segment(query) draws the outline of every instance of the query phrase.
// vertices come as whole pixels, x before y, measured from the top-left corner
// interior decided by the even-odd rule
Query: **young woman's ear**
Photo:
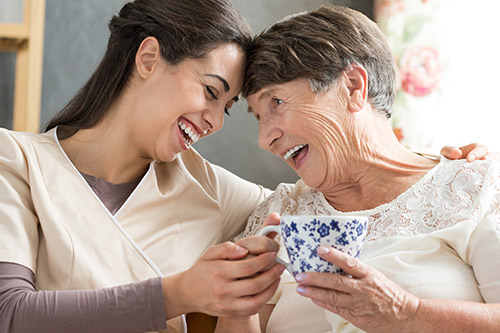
[[[143,40],[137,51],[135,61],[137,71],[140,77],[145,78],[149,77],[154,71],[158,63],[161,58],[160,53],[160,46],[158,41],[155,37],[149,36]]]
[[[349,69],[345,70],[345,75],[347,87],[349,91],[348,101],[348,105],[349,109],[353,112],[357,112],[362,110],[367,102],[368,82],[368,76],[366,71],[363,66],[355,64],[351,64]]]

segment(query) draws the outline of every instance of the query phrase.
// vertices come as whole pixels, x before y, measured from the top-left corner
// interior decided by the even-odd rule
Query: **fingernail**
[[[305,280],[306,276],[306,274],[300,273],[301,274],[297,274],[295,277],[296,281],[300,282]]]
[[[286,268],[284,265],[280,265],[280,273],[283,273]]]
[[[298,293],[303,294],[307,293],[306,292],[306,288],[302,286],[298,286],[296,289]]]
[[[277,255],[277,253],[276,252],[272,252],[271,251],[270,256],[272,260],[276,259]]]
[[[471,162],[475,160],[476,160],[476,155],[474,154],[470,154],[469,157],[469,161],[471,161]]]
[[[319,246],[317,250],[318,254],[326,254],[330,252],[330,249],[327,247],[323,246]]]
[[[236,252],[240,254],[244,254],[248,252],[248,250],[247,249],[237,245],[236,248]]]

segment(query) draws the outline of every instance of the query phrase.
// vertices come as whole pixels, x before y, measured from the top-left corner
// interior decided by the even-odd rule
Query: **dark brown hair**
[[[384,36],[375,23],[360,12],[341,6],[323,6],[313,11],[290,16],[279,22],[255,37],[253,46],[250,51],[246,74],[246,79],[242,94],[246,97],[269,85],[288,82],[300,78],[308,78],[314,93],[324,92],[331,88],[343,71],[353,63],[362,65],[368,72],[368,97],[371,104],[388,118],[391,114],[392,105],[395,97],[395,65],[390,48]]]
[[[98,123],[126,85],[135,62],[135,55],[140,45],[145,38],[152,36],[158,39],[163,57],[168,63],[175,65],[187,58],[201,58],[214,48],[226,43],[237,43],[244,52],[248,51],[252,38],[251,29],[229,0],[135,0],[124,5],[117,16],[113,16],[109,23],[110,35],[105,55],[95,72],[81,89],[71,100],[46,126],[46,131],[59,125],[66,125],[76,130],[91,127]]]

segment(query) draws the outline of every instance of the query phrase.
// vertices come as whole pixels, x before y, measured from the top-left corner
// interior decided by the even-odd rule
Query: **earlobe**
[[[357,112],[361,111],[364,107],[367,101],[368,83],[368,76],[366,71],[363,66],[356,64],[351,64],[350,68],[345,71],[345,76],[347,80],[347,84],[349,92],[348,102],[349,108],[352,112]]]
[[[350,104],[350,107],[352,111],[357,112],[361,111],[363,108],[365,103],[365,99],[364,99],[362,94],[360,90],[355,90],[351,97],[352,100]]]
[[[146,78],[150,76],[154,71],[157,65],[160,58],[160,48],[158,40],[154,37],[151,36],[144,39],[138,49],[135,60],[136,68],[138,73],[142,78]]]

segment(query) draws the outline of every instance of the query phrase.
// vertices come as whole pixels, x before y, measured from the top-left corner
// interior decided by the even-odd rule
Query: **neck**
[[[82,129],[71,136],[60,141],[62,147],[69,158],[79,171],[105,180],[115,184],[129,182],[143,175],[147,170],[151,161],[142,157],[139,151],[134,145],[130,138],[133,136],[129,133],[126,121],[120,121],[127,117],[119,117],[118,106],[114,106],[107,112],[105,117],[94,127],[87,129]]]
[[[358,151],[353,155],[349,157],[349,165],[332,184],[324,183],[319,189],[332,206],[341,211],[357,211],[371,209],[386,203],[390,202],[417,182],[431,169],[439,162],[413,153],[398,142],[386,120],[375,116],[376,119],[370,119],[369,124],[376,124],[370,128],[365,126],[356,140],[358,146],[352,150]]]

